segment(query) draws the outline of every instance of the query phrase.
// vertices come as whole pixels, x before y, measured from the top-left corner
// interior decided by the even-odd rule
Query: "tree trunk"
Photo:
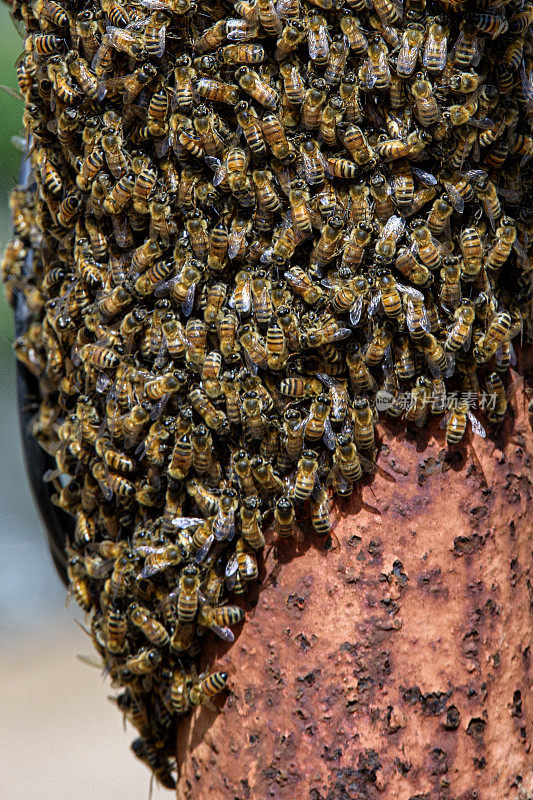
[[[531,767],[530,622],[531,470],[532,434],[525,393],[520,387],[513,402],[514,419],[506,419],[499,448],[492,440],[469,437],[449,470],[431,472],[442,449],[443,435],[435,424],[427,430],[405,431],[401,425],[382,422],[383,448],[380,465],[396,479],[394,483],[379,474],[349,508],[341,508],[329,551],[317,541],[267,552],[261,586],[237,642],[229,649],[216,642],[205,650],[205,664],[230,672],[230,692],[220,715],[201,707],[178,727],[179,800],[261,800],[265,798],[326,800],[433,800],[437,798],[492,800],[530,797],[533,790]]]

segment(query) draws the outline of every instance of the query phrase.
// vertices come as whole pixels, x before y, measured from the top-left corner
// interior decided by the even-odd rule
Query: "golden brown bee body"
[[[177,716],[181,716],[185,715],[191,706],[189,698],[189,692],[192,687],[192,679],[184,672],[176,670],[173,674],[171,692],[171,698],[173,710]]]
[[[303,502],[309,498],[314,488],[318,469],[317,453],[313,450],[304,450],[301,454],[298,465],[293,494],[294,499],[298,502]]]
[[[226,686],[228,676],[226,672],[219,671],[211,674],[201,679],[193,685],[189,692],[189,698],[191,705],[196,706],[209,700],[224,689]]]
[[[169,642],[170,638],[168,633],[164,626],[159,621],[152,617],[149,611],[136,603],[131,603],[128,609],[128,612],[131,622],[140,629],[143,634],[152,644],[163,648]]]

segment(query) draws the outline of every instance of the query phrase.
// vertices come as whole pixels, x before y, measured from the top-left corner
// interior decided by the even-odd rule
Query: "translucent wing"
[[[486,434],[485,430],[479,421],[472,413],[473,412],[468,411],[467,414],[469,420],[470,420],[474,434],[482,438],[486,438]]]
[[[325,422],[324,428],[323,441],[327,448],[331,450],[335,449],[336,438],[332,428],[331,423],[328,416]]]
[[[195,527],[201,524],[203,524],[204,520],[200,518],[184,517],[176,517],[172,519],[171,524],[180,530],[192,527]]]
[[[214,535],[210,533],[210,535],[196,553],[194,557],[194,563],[199,564],[204,561],[213,543],[214,539]]]
[[[412,166],[411,169],[412,174],[416,176],[421,182],[428,186],[433,186],[437,185],[438,181],[436,177],[432,174],[417,167]]]
[[[357,297],[349,313],[350,324],[354,327],[357,326],[361,319],[363,304],[363,297]]]

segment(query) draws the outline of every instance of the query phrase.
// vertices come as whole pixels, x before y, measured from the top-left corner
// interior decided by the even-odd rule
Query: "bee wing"
[[[352,334],[352,330],[349,328],[341,328],[331,335],[327,337],[330,342],[334,342],[343,340],[347,338]]]
[[[455,371],[455,359],[452,353],[447,353],[447,367],[445,371],[445,378],[451,378]]]
[[[161,159],[169,152],[171,141],[169,134],[165,136],[154,140],[154,149],[158,158]]]
[[[349,315],[350,324],[354,327],[356,327],[360,321],[362,313],[363,305],[363,298],[360,296],[356,298],[356,299],[350,310]]]
[[[372,298],[369,307],[368,312],[371,317],[376,314],[379,308],[380,302],[381,304],[382,296],[381,291],[378,291]]]
[[[493,212],[491,204],[487,199],[483,198],[482,203],[483,208],[488,219],[491,225],[492,230],[495,231],[496,229],[496,219]]]
[[[215,624],[209,626],[211,631],[213,631],[218,637],[224,641],[231,643],[235,641],[235,637],[232,631],[227,627],[221,627]]]
[[[474,434],[482,438],[486,438],[486,432],[479,420],[474,416],[472,412],[468,411],[467,416],[471,423]]]
[[[196,527],[199,525],[203,524],[205,520],[201,518],[187,517],[176,517],[171,520],[171,524],[180,530],[192,527]]]
[[[472,326],[470,326],[470,327],[467,334],[462,346],[464,351],[467,352],[469,350],[472,338]]]
[[[160,59],[163,55],[165,50],[166,32],[166,27],[165,25],[160,28],[157,35],[158,41],[157,49],[154,52],[154,56]]]
[[[324,25],[320,25],[317,32],[308,31],[308,45],[309,55],[312,60],[316,59],[318,55],[328,49],[327,31]]]
[[[381,232],[380,238],[388,239],[394,237],[397,242],[405,229],[405,221],[400,217],[393,215],[386,222]]]
[[[419,291],[410,286],[406,286],[400,283],[396,283],[396,287],[400,292],[408,294],[409,296],[417,299],[423,302],[424,298],[423,294]]]
[[[194,557],[194,563],[198,564],[202,563],[205,559],[213,543],[214,539],[214,534],[210,534],[210,535],[196,553]]]
[[[212,181],[214,187],[216,187],[222,183],[227,174],[227,171],[225,166],[218,158],[210,156],[205,156],[204,159],[208,166],[209,166],[214,170],[215,174]]]
[[[189,317],[192,311],[194,304],[195,296],[196,284],[192,284],[189,288],[185,299],[182,305],[182,312],[185,317]]]
[[[228,241],[228,258],[231,259],[235,258],[239,252],[245,239],[246,233],[246,228],[241,231],[231,230]]]
[[[362,86],[364,87],[366,91],[371,91],[377,80],[377,77],[372,67],[372,63],[369,59],[361,68],[360,73],[360,77]]]
[[[476,118],[472,118],[468,121],[468,125],[475,128],[482,130],[491,130],[494,126],[494,121],[487,117],[484,117],[480,119]]]
[[[276,5],[276,9],[278,16],[282,19],[287,18],[291,10],[292,0],[278,0]]]
[[[446,191],[450,198],[451,203],[455,211],[459,213],[463,213],[465,204],[464,203],[464,199],[450,182],[444,181],[444,184]]]
[[[516,238],[513,244],[513,247],[517,254],[517,258],[520,263],[523,267],[529,267],[529,258],[527,252],[517,238]]]
[[[246,280],[242,289],[241,296],[241,302],[243,310],[245,314],[249,313],[251,309],[252,298],[251,287],[251,280]]]
[[[150,411],[150,420],[155,421],[161,417],[170,397],[170,394],[166,394],[161,398],[160,398]]]
[[[258,365],[253,361],[245,347],[244,352],[246,364],[248,369],[253,376],[257,375],[258,371]]]
[[[141,578],[148,578],[167,568],[168,564],[164,561],[156,564],[151,564],[145,565],[139,574]]]
[[[412,174],[418,178],[420,182],[428,186],[436,186],[438,182],[437,178],[432,174],[426,171],[412,165],[411,170]]]
[[[233,588],[235,584],[238,571],[238,563],[236,554],[233,554],[229,560],[226,566],[225,573],[226,582],[229,590]]]
[[[428,358],[425,360],[427,360],[428,366],[431,373],[434,378],[440,378],[441,376],[441,371],[439,367],[432,361]]]
[[[335,435],[333,431],[329,417],[327,417],[325,421],[324,428],[324,433],[322,439],[325,445],[329,450],[335,450],[336,439]]]

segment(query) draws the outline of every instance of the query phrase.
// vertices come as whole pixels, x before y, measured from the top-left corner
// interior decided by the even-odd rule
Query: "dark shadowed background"
[[[98,671],[77,661],[76,654],[93,655],[91,643],[73,620],[83,621],[83,614],[72,607],[65,611],[65,593],[48,554],[41,525],[32,502],[23,466],[15,404],[12,314],[0,290],[0,408],[1,430],[0,487],[0,658],[2,677],[0,695],[0,797],[12,800],[51,800],[74,797],[78,800],[110,800],[118,797],[130,800],[147,800],[149,789],[149,772],[129,753],[129,743],[134,736],[132,728],[124,732],[121,715],[106,699],[111,690]],[[0,252],[10,236],[8,193],[18,177],[20,154],[13,146],[10,138],[21,133],[22,102],[0,90]],[[17,89],[15,63],[24,46],[11,20],[7,6],[0,3],[0,84]]]

